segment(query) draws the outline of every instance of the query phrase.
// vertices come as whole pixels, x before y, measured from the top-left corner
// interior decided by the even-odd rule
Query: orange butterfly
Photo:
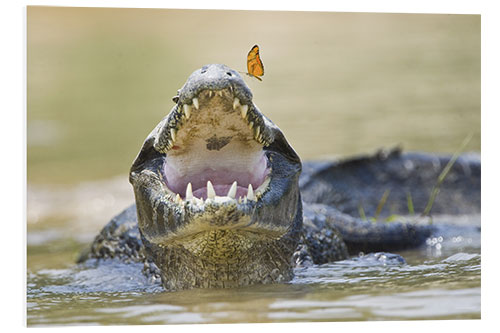
[[[262,81],[263,80],[259,77],[264,75],[264,67],[259,54],[259,49],[258,45],[254,45],[250,51],[249,52],[247,58],[247,69],[248,73],[245,73],[248,75],[256,78],[260,81]]]

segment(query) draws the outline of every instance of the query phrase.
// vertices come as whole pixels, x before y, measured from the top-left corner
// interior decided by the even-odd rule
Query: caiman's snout
[[[244,105],[249,105],[252,101],[253,96],[250,90],[239,73],[224,65],[220,64],[208,64],[192,73],[184,85],[179,91],[179,98],[178,103],[183,105],[186,104],[191,104],[192,99],[196,97],[202,90],[211,90],[215,91],[225,89],[232,89]]]

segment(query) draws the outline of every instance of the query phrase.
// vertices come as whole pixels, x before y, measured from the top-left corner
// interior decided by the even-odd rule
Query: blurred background
[[[77,242],[86,242],[116,213],[133,201],[132,190],[127,181],[127,173],[146,136],[174,105],[171,99],[193,71],[207,63],[223,63],[238,71],[246,71],[246,56],[253,44],[258,44],[265,69],[263,82],[244,76],[254,95],[254,100],[261,110],[280,127],[303,160],[374,152],[377,148],[399,145],[405,149],[453,153],[469,133],[475,133],[466,150],[481,151],[480,130],[480,15],[455,15],[195,10],[27,7],[27,106],[28,236],[28,265],[34,268],[48,266],[44,250],[63,254],[58,263],[67,263],[70,255],[57,249],[57,242],[45,249],[39,246],[69,234]]]

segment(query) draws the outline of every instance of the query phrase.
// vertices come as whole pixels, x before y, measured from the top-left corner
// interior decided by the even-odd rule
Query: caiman
[[[144,262],[144,272],[161,280],[163,287],[169,291],[196,288],[222,288],[291,281],[295,266],[333,262],[361,252],[394,251],[421,246],[435,230],[435,225],[418,218],[407,218],[410,198],[414,211],[423,211],[438,177],[451,157],[420,153],[403,153],[398,149],[337,161],[302,163],[280,129],[260,111],[253,101],[252,93],[239,74],[225,65],[212,64],[195,71],[174,97],[175,106],[147,137],[130,170],[129,180],[134,189],[135,203],[106,225],[88,250],[79,260],[113,258],[126,261]],[[432,214],[480,214],[480,158],[473,153],[459,158],[447,176],[433,205]],[[388,215],[396,216],[392,222],[373,221],[374,216],[383,221]],[[385,195],[384,211],[380,212],[381,200]],[[361,211],[372,219],[360,216]]]

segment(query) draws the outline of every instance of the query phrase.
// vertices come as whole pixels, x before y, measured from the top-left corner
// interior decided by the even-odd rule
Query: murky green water
[[[263,82],[247,81],[261,110],[277,124],[303,159],[356,154],[401,144],[405,149],[452,153],[469,133],[475,134],[467,150],[480,151],[480,16],[470,15],[409,15],[381,14],[246,12],[93,9],[32,7],[28,11],[28,42],[27,149],[28,155],[27,316],[29,325],[198,323],[481,318],[481,248],[479,231],[460,231],[432,240],[421,249],[402,253],[408,265],[381,265],[362,259],[297,270],[292,283],[231,290],[197,290],[164,294],[158,286],[147,285],[138,266],[113,263],[97,266],[75,266],[76,256],[111,217],[133,202],[132,190],[125,176],[146,135],[173,106],[170,99],[192,71],[207,63],[224,63],[237,70],[245,70],[245,56],[252,44],[259,43],[266,70]],[[479,215],[449,222],[480,226]]]
[[[168,293],[162,291],[160,286],[150,285],[141,274],[141,265],[126,265],[111,261],[97,265],[90,263],[84,266],[61,269],[44,269],[28,274],[28,325],[121,324],[154,324],[324,321],[375,320],[446,319],[480,318],[481,308],[480,274],[481,260],[478,247],[467,244],[470,239],[464,239],[462,244],[449,245],[454,250],[438,251],[429,247],[420,251],[402,253],[407,259],[407,265],[381,265],[352,260],[296,270],[296,278],[289,284],[250,287],[231,290],[196,290]]]

